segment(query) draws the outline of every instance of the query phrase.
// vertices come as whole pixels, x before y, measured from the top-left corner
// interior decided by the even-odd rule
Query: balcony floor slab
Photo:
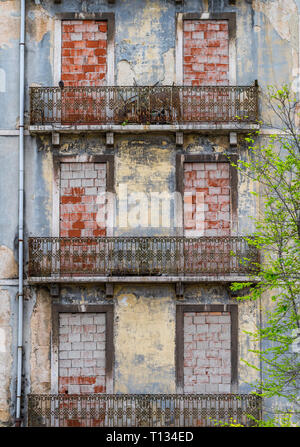
[[[28,278],[27,282],[28,284],[51,283],[124,283],[175,283],[179,282],[188,283],[221,283],[244,282],[256,282],[260,279],[248,276],[236,275],[231,275],[187,276],[180,275],[176,276],[75,276],[64,276],[34,277]]]
[[[62,133],[78,133],[93,132],[136,133],[159,132],[198,132],[203,133],[212,132],[223,133],[237,132],[241,133],[259,130],[260,126],[258,124],[250,123],[240,123],[234,122],[220,123],[209,122],[205,123],[196,123],[167,125],[161,124],[146,125],[138,124],[116,125],[115,124],[95,125],[62,125],[58,124],[46,125],[33,125],[29,126],[29,130],[30,134],[42,134],[55,132]]]

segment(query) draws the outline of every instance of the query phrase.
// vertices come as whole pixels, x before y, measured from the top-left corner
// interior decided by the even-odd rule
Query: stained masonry
[[[146,123],[132,132],[127,122],[122,122],[117,133],[110,127],[103,129],[93,127],[92,95],[85,99],[84,110],[92,127],[83,129],[73,124],[79,117],[76,92],[67,98],[74,107],[61,111],[61,124],[65,127],[57,145],[51,131],[31,132],[29,125],[29,86],[56,87],[61,79],[65,88],[95,88],[110,85],[162,85],[183,84],[192,86],[225,85],[252,85],[256,79],[262,91],[269,85],[295,81],[299,73],[299,0],[247,2],[185,0],[184,4],[162,0],[129,0],[112,3],[106,1],[82,2],[64,0],[60,5],[53,2],[26,2],[25,137],[25,240],[29,237],[102,237],[108,233],[104,223],[105,208],[100,193],[108,190],[120,199],[123,186],[139,200],[128,202],[128,218],[116,221],[110,235],[144,237],[171,235],[228,237],[236,233],[249,234],[253,229],[250,217],[259,214],[260,202],[250,193],[258,187],[237,173],[237,190],[232,190],[227,162],[215,163],[219,155],[238,154],[246,161],[251,156],[244,142],[245,133],[234,126],[230,130],[218,125],[180,128],[177,138],[173,127],[153,129]],[[203,280],[178,284],[177,279],[158,276],[151,281],[141,277],[113,283],[75,275],[64,283],[31,283],[27,275],[28,249],[26,244],[25,266],[24,335],[22,413],[24,426],[28,415],[27,398],[29,393],[144,393],[250,393],[249,382],[257,377],[240,359],[255,362],[247,332],[260,322],[260,310],[255,303],[238,303],[238,322],[234,335],[238,348],[237,382],[231,383],[232,366],[229,351],[231,324],[228,320],[228,305],[237,304],[229,289],[229,282]],[[17,312],[18,268],[17,242],[18,222],[18,80],[20,1],[0,1],[0,189],[0,371],[3,377],[0,386],[0,425],[15,424]],[[178,193],[177,154],[198,156],[198,161],[184,163],[180,189],[186,192],[182,210],[177,217],[181,226],[169,225],[161,217],[151,226],[151,193]],[[188,306],[223,306],[217,315],[205,310],[186,313],[181,339],[185,338],[184,391],[177,386],[176,309],[183,303]],[[114,306],[112,323],[104,324],[104,312],[86,312],[86,306],[108,305]],[[60,330],[58,365],[55,359],[53,329],[58,323]],[[56,304],[75,307],[77,312],[52,313]],[[54,167],[58,156],[65,158],[59,169],[59,184]],[[113,157],[113,164],[95,161],[98,156]],[[266,118],[265,106],[260,96],[260,118]],[[107,334],[112,334],[110,353],[106,351]],[[200,211],[196,212],[197,193],[202,194]],[[105,371],[104,352],[113,367]],[[62,104],[68,93],[62,89]],[[143,203],[142,211],[138,213],[138,201]],[[78,421],[70,419],[69,425],[78,425]],[[122,97],[117,96],[114,101],[122,104]],[[281,404],[275,401],[269,411]],[[187,103],[187,113],[191,113],[191,106]],[[218,109],[216,113],[223,114],[225,109]]]

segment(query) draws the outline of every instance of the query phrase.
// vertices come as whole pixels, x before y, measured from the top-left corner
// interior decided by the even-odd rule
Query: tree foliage
[[[300,253],[300,129],[296,127],[297,105],[295,98],[287,86],[281,88],[269,87],[266,97],[271,111],[281,130],[265,138],[260,131],[246,138],[250,153],[250,159],[246,161],[239,159],[236,167],[242,174],[254,179],[259,190],[252,193],[259,199],[261,206],[259,218],[253,217],[255,224],[254,238],[247,239],[249,244],[259,248],[261,255],[260,269],[257,275],[259,282],[252,283],[248,295],[238,297],[239,300],[257,300],[262,304],[263,324],[254,332],[247,333],[260,347],[252,351],[260,358],[260,379],[253,385],[263,397],[281,396],[287,399],[288,405],[299,412],[299,396],[300,374],[299,351],[294,347],[299,339]],[[235,284],[231,288],[237,292],[250,284]],[[257,365],[247,364],[257,370]]]

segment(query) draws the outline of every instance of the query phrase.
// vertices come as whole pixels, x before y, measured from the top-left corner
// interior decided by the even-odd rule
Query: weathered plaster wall
[[[147,0],[143,2],[136,0],[132,2],[130,9],[124,1],[116,11],[116,39],[118,43],[116,48],[117,70],[117,78],[121,85],[127,82],[125,77],[127,71],[130,77],[134,78],[139,85],[144,85],[153,84],[159,81],[164,84],[168,84],[175,81],[174,67],[174,37],[175,33],[174,6],[168,2],[157,0]],[[127,70],[122,71],[125,65]]]
[[[30,373],[31,393],[50,393],[51,387],[50,351],[51,347],[51,330],[52,326],[51,311],[51,297],[48,290],[44,288],[38,288],[36,295],[36,300],[31,314],[30,327],[30,331],[31,337],[30,342],[31,346],[30,361]]]
[[[12,339],[12,335],[11,316],[12,312],[10,292],[0,287],[0,373],[1,377],[0,386],[0,423],[5,425],[10,423],[10,409],[11,411],[10,390],[11,382],[10,380],[12,369]]]
[[[1,245],[0,250],[0,277],[3,279],[13,278],[17,277],[18,271],[17,263],[16,262],[14,258],[13,251],[7,247]]]
[[[175,191],[175,160],[174,137],[164,136],[152,136],[138,135],[122,138],[118,138],[116,150],[116,189],[117,197],[120,199],[117,211],[119,218],[116,224],[116,234],[152,235],[159,234],[172,234],[174,223],[174,216],[171,209],[172,203],[170,205],[170,221],[162,219],[163,208],[161,203],[160,213],[156,215],[154,208],[157,202],[156,194],[165,193],[167,202],[171,197],[171,193]],[[123,200],[128,193],[130,196],[125,204]],[[125,207],[127,205],[127,217],[124,215]]]
[[[0,245],[2,248],[0,256],[0,270],[5,278],[15,277],[15,261],[16,257],[15,242],[15,237],[17,233],[18,193],[18,174],[17,170],[18,162],[18,142],[16,137],[7,137],[0,136],[0,164],[1,168],[0,183]]]
[[[0,126],[1,129],[15,128],[18,117],[18,99],[16,87],[18,84],[18,70],[15,69],[18,65],[19,14],[19,1],[0,1],[0,68],[2,72],[2,79],[0,91],[0,117],[1,115]]]
[[[254,0],[251,5],[247,2],[241,1],[237,3],[237,39],[238,45],[237,50],[237,64],[238,84],[240,80],[255,76],[254,79],[259,79],[259,84],[265,87],[273,83],[280,84],[291,80],[298,68],[298,58],[297,54],[299,50],[298,33],[298,10],[294,0],[282,0],[278,1],[270,0],[266,0],[260,1]]]
[[[150,85],[159,82],[163,84],[172,84],[175,80],[175,14],[181,12],[236,12],[237,18],[237,84],[248,84],[257,79],[263,88],[270,84],[280,85],[284,82],[291,82],[299,73],[298,5],[295,0],[266,0],[249,2],[242,0],[238,0],[235,6],[229,6],[227,0],[216,0],[208,2],[203,0],[186,0],[183,6],[168,0],[126,0],[113,5],[108,4],[106,0],[100,0],[92,2],[68,1],[56,6],[53,1],[48,0],[38,5],[33,2],[27,3],[26,36],[26,87],[33,85],[52,85],[55,71],[55,14],[63,12],[115,12],[115,81],[120,85],[128,85],[133,83]],[[0,112],[3,116],[1,129],[14,129],[18,120],[18,98],[17,94],[18,72],[15,68],[18,64],[19,12],[19,2],[12,0],[1,0],[0,5],[0,64],[2,84],[0,90],[1,99]]]
[[[128,393],[175,393],[175,304],[173,298],[173,290],[167,286],[137,286],[121,286],[115,287],[115,297],[116,301],[115,312],[115,392]]]
[[[30,371],[30,377],[27,385],[30,390],[37,393],[50,392],[50,344],[51,322],[51,301],[58,303],[87,305],[88,304],[114,304],[114,345],[115,349],[114,392],[129,393],[172,393],[176,391],[175,374],[175,326],[176,304],[183,304],[176,300],[174,287],[169,285],[158,285],[144,286],[140,284],[124,285],[119,284],[114,285],[114,299],[106,300],[104,286],[62,286],[59,299],[51,298],[46,288],[37,288],[36,298],[28,320],[30,327],[30,355],[28,359]],[[246,331],[253,332],[259,322],[259,310],[255,303],[245,302],[239,304],[239,316],[238,325],[239,367],[238,371],[239,383],[238,392],[245,393],[251,390],[250,384],[258,379],[258,372],[246,366],[241,359],[258,366],[257,357],[248,351],[257,347],[253,345]],[[230,298],[226,287],[214,284],[212,285],[193,285],[185,286],[184,304],[233,304],[237,302]]]
[[[114,286],[115,320],[115,387],[114,392],[175,392],[175,319],[176,303],[173,286],[144,286],[135,284],[130,286]],[[115,190],[118,199],[120,185],[126,185],[129,192],[140,192],[150,198],[150,192],[172,192],[175,188],[175,162],[176,148],[174,135],[123,135],[115,137]],[[51,231],[52,181],[53,174],[51,148],[49,136],[38,139],[38,147],[28,148],[28,159],[32,166],[33,177],[27,191],[31,200],[29,209],[34,223],[31,235],[46,235],[46,231]],[[49,312],[50,298],[44,288],[37,293],[30,324],[31,329],[30,346],[30,380],[32,389],[46,389],[49,385],[50,364],[47,355],[47,342],[49,335]],[[101,154],[106,152],[103,137],[94,134],[87,137],[79,136],[63,136],[61,147],[57,152],[64,155]],[[64,303],[97,304],[106,303],[104,286],[65,286],[61,289],[60,302]],[[184,138],[184,151],[188,153],[223,153],[228,147],[228,136],[202,136],[190,134]],[[186,287],[185,303],[230,303],[226,290],[222,287],[206,287],[201,285]],[[254,305],[243,304],[240,309],[240,324],[239,335],[240,357],[249,360],[249,341],[243,330],[255,327],[257,317]],[[140,227],[125,228],[117,224],[113,234],[170,234],[171,229],[166,228],[161,220],[162,228]],[[245,216],[255,212],[255,205],[247,192],[249,185],[241,181],[241,195],[240,222],[245,222]],[[239,371],[240,391],[250,390],[247,384],[253,374],[242,364]],[[38,190],[44,213],[39,216],[38,209],[31,195]],[[46,327],[42,339],[38,335],[38,321],[44,318]],[[34,178],[39,179],[39,189],[33,188]],[[248,157],[247,151],[241,146],[244,156]],[[43,362],[38,365],[38,358],[44,358]],[[45,377],[42,384],[40,377]]]
[[[176,212],[174,194],[176,187],[175,157],[177,152],[174,135],[153,134],[149,135],[115,135],[114,157],[115,161],[115,197],[116,201],[114,235],[138,235],[181,234],[182,228],[176,228],[179,222],[175,218]],[[49,137],[42,137],[37,140],[38,148],[28,148],[27,156],[31,171],[36,173],[30,180],[26,189],[27,204],[27,221],[33,221],[27,234],[45,236],[51,234],[52,220],[52,197],[53,163],[52,150]],[[256,215],[258,208],[255,197],[249,192],[257,188],[250,179],[239,173],[239,202],[238,211],[239,227],[238,232],[243,235],[253,231],[253,220],[244,218]],[[107,153],[103,137],[95,134],[86,137],[80,136],[62,136],[60,149],[53,152],[62,155],[77,155],[88,154],[93,155]],[[230,153],[228,136],[201,136],[194,134],[187,134],[184,138],[183,152],[193,154],[204,154]],[[237,151],[244,160],[248,160],[250,155],[246,145],[241,137]],[[154,209],[159,202],[159,213],[155,214]]]
[[[33,235],[38,230],[43,236],[50,235],[52,220],[52,193],[53,171],[53,158],[49,147],[46,146],[42,152],[36,146],[35,138],[26,139],[25,151],[26,155],[25,160],[25,183],[25,231],[28,236]]]
[[[237,84],[251,84],[255,78],[263,86],[292,81],[299,72],[299,43],[298,28],[299,0],[236,1],[236,7],[228,6],[227,0],[186,0],[183,7],[170,0],[122,0],[111,6],[104,0],[87,1],[67,0],[56,6],[52,0],[45,0],[39,5],[27,1],[26,38],[26,116],[29,112],[28,86],[33,85],[54,85],[55,14],[59,12],[115,12],[116,27],[115,40],[115,80],[118,85],[143,84],[172,84],[175,79],[175,12],[237,11]],[[131,286],[115,287],[116,329],[115,339],[116,353],[115,392],[173,392],[175,388],[174,352],[175,334],[175,312],[174,289],[168,286]],[[154,190],[172,192],[175,187],[175,137],[171,135],[148,135],[115,136],[115,163],[116,193],[121,183],[126,183],[129,190],[147,194]],[[52,221],[52,185],[53,175],[52,150],[49,136],[39,138],[26,136],[25,159],[25,235],[46,236],[51,235]],[[50,336],[51,300],[46,288],[33,290],[25,304],[25,357],[24,370],[26,391],[45,392],[49,391],[50,375],[49,344]],[[16,252],[18,185],[18,138],[14,136],[0,136],[0,280],[15,278],[17,273]],[[0,131],[16,129],[18,120],[19,2],[14,0],[0,0]],[[7,423],[15,397],[14,391],[16,372],[16,324],[12,324],[17,315],[15,295],[16,289],[14,285],[0,291],[0,350],[0,373],[4,377],[0,389],[0,420]],[[62,136],[61,154],[100,154],[106,152],[104,136],[93,135]],[[225,152],[228,148],[228,136],[202,136],[190,134],[185,136],[183,150],[189,153],[202,153]],[[250,343],[244,330],[252,330],[258,320],[258,310],[253,303],[242,303],[239,307],[239,335],[240,357],[255,360],[249,353]],[[257,213],[258,205],[248,192],[254,187],[245,177],[239,176],[239,231],[246,234],[251,228],[251,222],[244,217]],[[64,286],[61,292],[61,302],[105,302],[103,287],[78,287]],[[186,302],[213,303],[230,302],[223,287],[189,286],[186,290]],[[255,378],[255,372],[241,363],[239,369],[240,391],[249,391],[248,382]],[[117,228],[114,234],[155,234],[163,232],[162,228]],[[243,158],[247,159],[249,155],[241,142],[238,148]],[[130,373],[134,364],[134,375]]]

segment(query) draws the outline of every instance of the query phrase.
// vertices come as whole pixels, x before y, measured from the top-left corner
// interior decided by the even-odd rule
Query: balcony
[[[72,281],[81,282],[91,281],[116,282],[133,282],[135,278],[139,281],[152,282],[175,282],[179,281],[192,282],[220,280],[228,281],[244,281],[257,272],[259,261],[259,254],[255,247],[247,242],[247,237],[202,237],[196,238],[174,237],[117,237],[79,238],[39,237],[29,239],[29,256],[28,277],[30,282],[68,282]]]
[[[166,130],[173,131],[195,130],[200,131],[217,130],[232,132],[253,130],[258,128],[258,85],[249,86],[212,86],[208,87],[174,86],[155,86],[151,87],[139,86],[113,87],[109,86],[95,87],[30,87],[30,128],[31,133],[97,131],[131,132],[156,131]]]
[[[201,395],[186,394],[180,395],[124,395],[120,394],[114,395],[99,394],[87,395],[74,395],[59,394],[55,395],[28,395],[28,427],[35,427],[158,427],[214,427],[218,422],[228,423],[233,419],[244,426],[248,427],[254,425],[252,417],[259,420],[261,412],[261,400],[258,396],[241,394]]]

